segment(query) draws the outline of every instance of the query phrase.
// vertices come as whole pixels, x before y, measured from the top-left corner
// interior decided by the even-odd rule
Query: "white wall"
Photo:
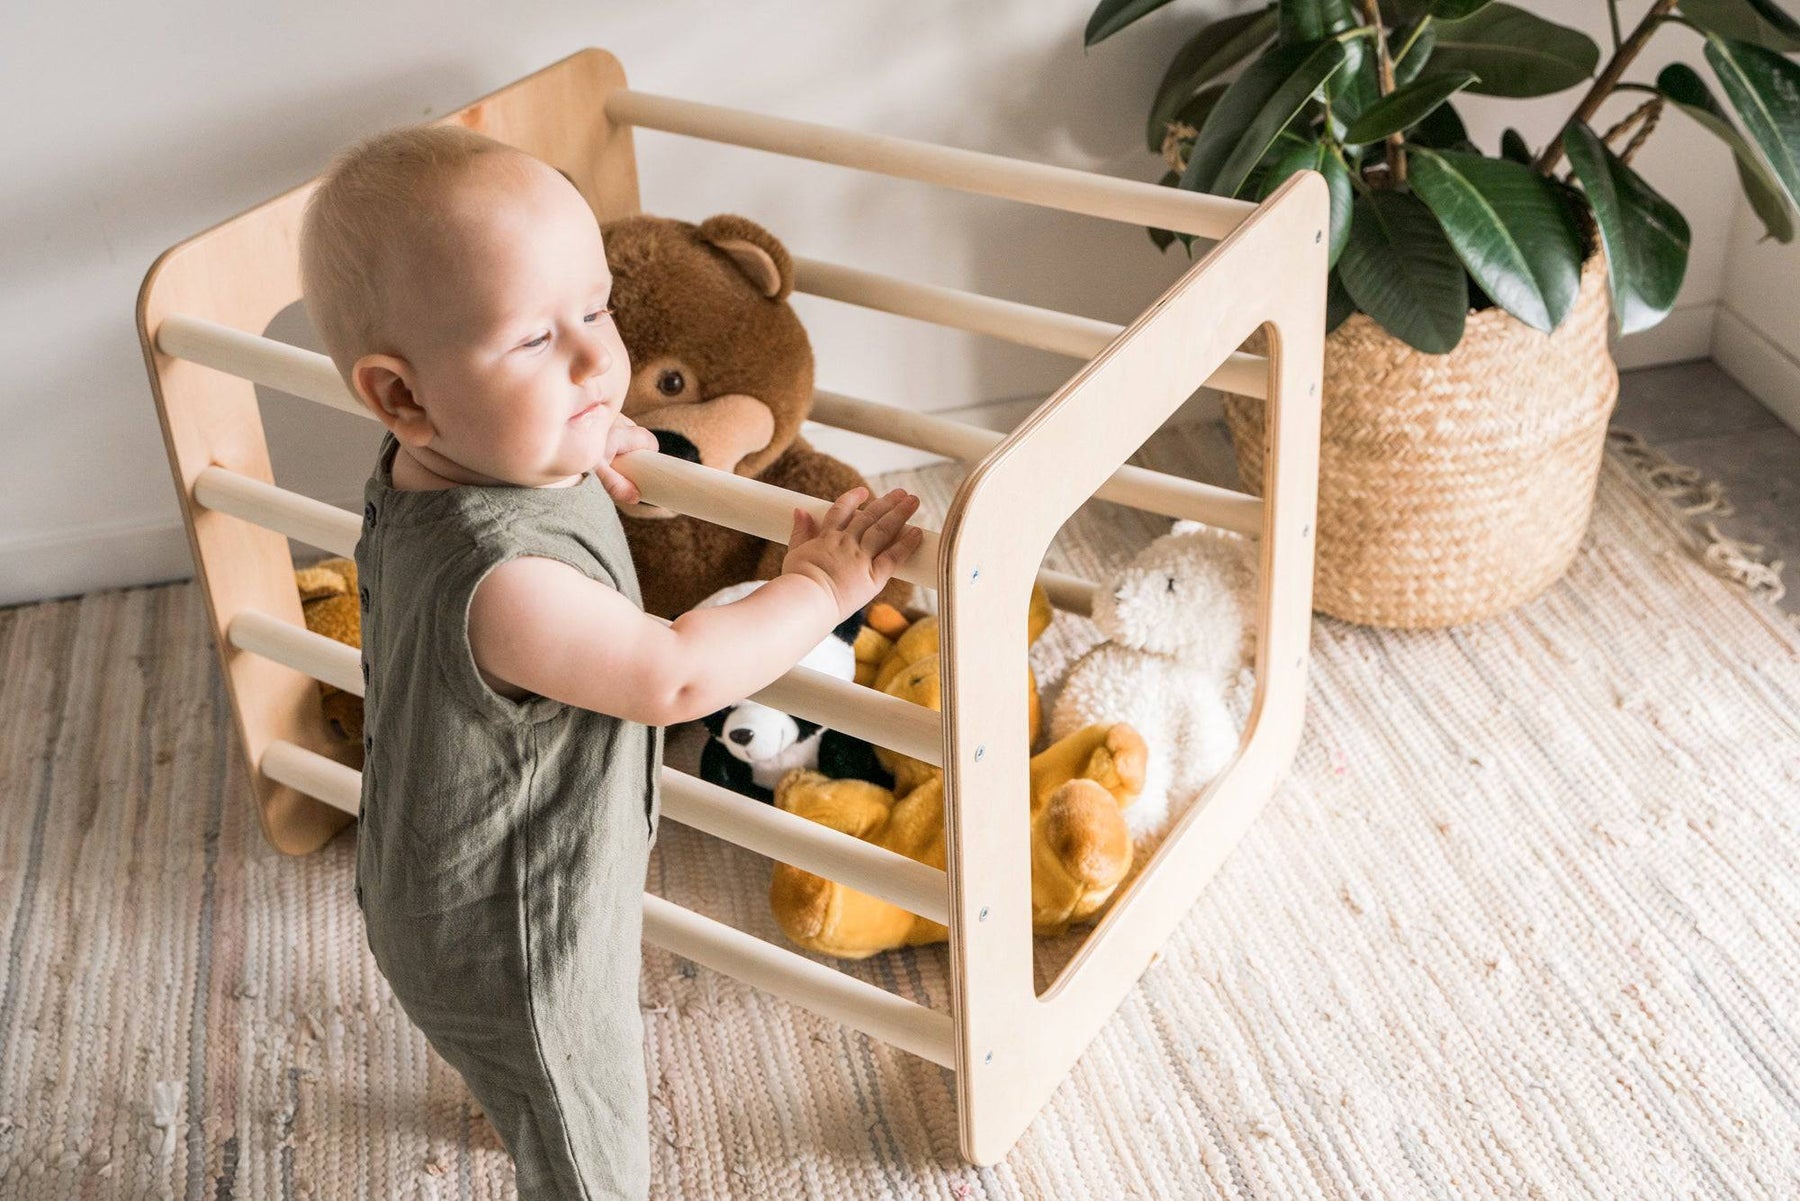
[[[188,576],[192,571],[133,324],[136,288],[158,252],[315,174],[338,146],[384,126],[440,115],[587,44],[617,53],[637,89],[1154,181],[1163,168],[1141,145],[1150,92],[1185,34],[1211,17],[1246,7],[1242,0],[1180,0],[1088,53],[1080,43],[1091,0],[932,0],[880,5],[539,0],[502,6],[455,0],[291,4],[251,0],[108,6],[103,13],[25,0],[0,8],[0,106],[35,118],[7,124],[0,192],[0,410],[0,604]],[[645,209],[690,220],[731,210],[765,223],[798,253],[1124,322],[1187,267],[1185,255],[1156,253],[1142,230],[649,132],[637,137]],[[800,296],[795,302],[816,343],[820,386],[927,410],[956,409],[1046,393],[1068,376],[1071,361]],[[1735,180],[1722,150],[1671,116],[1640,162],[1695,225],[1694,259],[1674,318],[1620,350],[1626,364],[1703,356],[1719,297]],[[372,456],[376,426],[275,396],[264,406],[278,481],[354,509]],[[1574,91],[1534,102],[1470,100],[1471,132],[1488,147],[1508,122],[1539,144],[1576,103]],[[867,471],[899,462],[861,438],[819,439]],[[289,315],[270,332],[306,342],[304,322]],[[1605,45],[1604,9],[1595,5],[1586,24]],[[1567,4],[1528,0],[1547,16]]]
[[[1800,306],[1795,299],[1800,290],[1800,238],[1785,246],[1766,237],[1762,225],[1746,202],[1740,202],[1734,220],[1724,287],[1713,332],[1712,354],[1725,370],[1794,429],[1800,432]]]

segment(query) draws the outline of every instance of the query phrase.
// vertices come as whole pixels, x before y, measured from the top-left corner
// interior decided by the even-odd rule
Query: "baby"
[[[649,1186],[648,1105],[638,995],[643,884],[658,811],[663,726],[701,717],[768,685],[875,594],[920,545],[912,494],[845,492],[819,520],[796,508],[782,574],[737,603],[687,612],[667,625],[645,614],[616,506],[638,501],[637,488],[613,460],[655,450],[655,438],[620,413],[632,371],[608,306],[611,282],[596,217],[568,179],[541,161],[459,126],[391,130],[349,149],[332,164],[307,205],[300,247],[304,302],[344,381],[387,429],[369,482],[356,558],[360,574],[366,739],[355,884],[372,954],[404,1010],[466,1082],[513,1155],[522,1198],[645,1198]]]

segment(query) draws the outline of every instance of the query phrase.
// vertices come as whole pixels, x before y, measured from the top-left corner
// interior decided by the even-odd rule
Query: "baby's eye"
[[[525,348],[535,348],[543,345],[547,343],[549,339],[548,333],[540,335],[536,338],[521,344]]]
[[[613,312],[613,308],[609,305],[601,308],[595,312],[588,315],[583,320],[591,324],[604,316],[610,316]]]

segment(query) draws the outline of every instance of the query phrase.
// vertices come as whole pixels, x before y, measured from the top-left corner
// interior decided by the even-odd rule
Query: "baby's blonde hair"
[[[370,136],[344,150],[331,162],[305,207],[299,241],[301,284],[306,309],[326,349],[347,384],[354,361],[368,353],[394,352],[393,331],[389,328],[390,290],[397,266],[418,247],[421,233],[440,217],[434,203],[475,159],[492,154],[523,154],[503,143],[459,125],[415,125],[395,128]]]

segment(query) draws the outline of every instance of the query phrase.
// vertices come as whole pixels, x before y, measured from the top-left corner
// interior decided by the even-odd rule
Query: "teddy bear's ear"
[[[791,294],[794,274],[790,255],[780,241],[757,223],[733,214],[722,214],[708,218],[697,226],[698,235],[731,257],[739,269],[764,296],[777,301],[785,300]]]
[[[1171,527],[1170,534],[1186,534],[1209,528],[1203,523],[1187,519],[1176,519]]]

